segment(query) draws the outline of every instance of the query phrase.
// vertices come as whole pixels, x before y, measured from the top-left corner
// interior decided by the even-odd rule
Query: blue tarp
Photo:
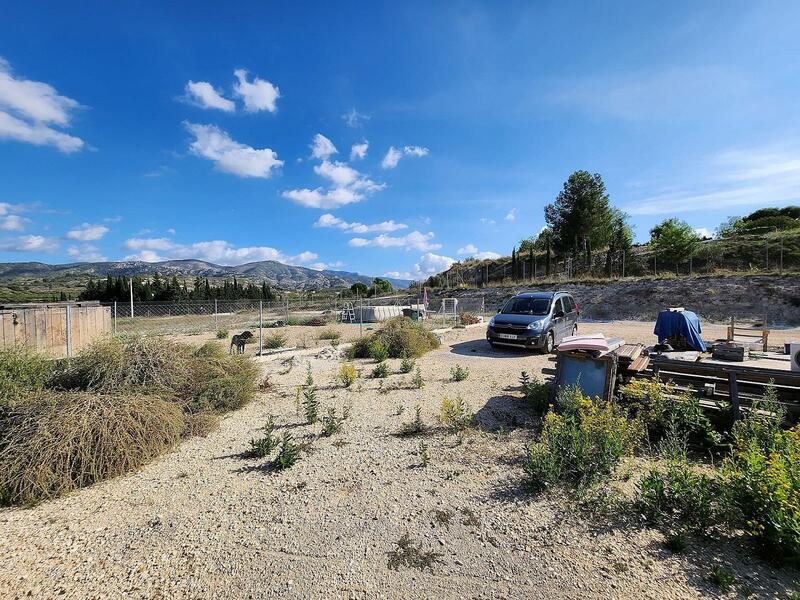
[[[658,337],[659,343],[664,343],[667,338],[674,338],[680,336],[686,339],[689,346],[698,351],[705,352],[706,348],[701,336],[701,329],[700,320],[694,312],[688,311],[674,311],[664,310],[659,313],[654,330],[654,334]]]

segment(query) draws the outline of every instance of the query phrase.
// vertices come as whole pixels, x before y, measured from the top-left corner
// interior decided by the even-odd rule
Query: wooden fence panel
[[[43,306],[17,309],[7,309],[0,311],[0,349],[22,347],[54,357],[66,357],[67,350],[66,306]],[[70,335],[73,355],[100,337],[111,334],[111,308],[98,306],[70,306]]]

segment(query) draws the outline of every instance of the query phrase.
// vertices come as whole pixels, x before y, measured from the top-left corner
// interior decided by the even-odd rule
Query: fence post
[[[259,350],[258,355],[261,355],[263,351],[263,300],[259,300]]]
[[[65,310],[66,308],[66,352],[68,361],[71,357],[72,353],[71,324],[71,309],[69,305],[66,305]]]
[[[116,337],[117,333],[117,301],[114,301],[114,305],[113,310],[114,310],[113,317],[113,332]]]
[[[285,306],[285,323],[288,327],[289,323],[289,300],[287,296]]]

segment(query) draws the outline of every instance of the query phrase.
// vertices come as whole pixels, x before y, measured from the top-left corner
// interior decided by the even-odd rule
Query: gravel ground
[[[111,480],[30,509],[0,509],[0,598],[294,598],[327,597],[368,598],[675,598],[724,597],[707,579],[711,565],[718,561],[737,573],[738,591],[752,590],[756,597],[785,598],[799,576],[797,571],[778,569],[754,557],[752,549],[737,539],[694,541],[683,556],[665,551],[660,533],[597,514],[587,515],[565,500],[532,498],[520,487],[522,452],[532,433],[522,425],[534,418],[520,403],[516,380],[523,369],[535,372],[551,364],[546,356],[488,350],[481,327],[447,333],[443,347],[419,361],[427,386],[410,390],[410,375],[393,374],[386,380],[359,379],[348,391],[335,385],[338,360],[317,357],[319,349],[259,358],[274,387],[248,406],[226,417],[209,437],[192,439],[137,473]],[[309,442],[299,462],[286,472],[271,471],[266,460],[242,456],[269,414],[299,442]],[[311,364],[322,406],[352,407],[343,431],[331,438],[319,437],[319,426],[308,427],[296,412],[295,389],[305,378],[306,364]],[[444,395],[464,397],[485,429],[456,437],[436,426],[435,416]],[[387,559],[405,533],[423,552],[433,552],[430,568],[389,568]],[[652,323],[584,323],[583,331],[601,330],[634,341],[652,341]],[[419,405],[429,430],[421,437],[404,438],[395,435]],[[469,366],[470,378],[458,383],[448,381],[451,366]],[[429,464],[422,467],[419,451],[420,440],[428,446]],[[295,354],[294,366],[287,374],[284,360]],[[358,366],[366,373],[372,368],[367,360]],[[781,333],[800,338],[798,330]]]

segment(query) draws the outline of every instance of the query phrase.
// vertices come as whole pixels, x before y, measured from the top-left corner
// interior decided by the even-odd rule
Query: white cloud
[[[332,263],[317,262],[310,264],[309,267],[315,270],[319,271],[333,269],[339,269],[344,266],[344,263],[340,261],[336,261]]]
[[[269,178],[273,176],[273,171],[278,169],[284,164],[270,148],[256,149],[232,140],[228,134],[214,125],[204,125],[185,122],[186,129],[195,136],[195,140],[190,144],[190,151],[196,155],[213,161],[218,170],[242,177]]]
[[[343,162],[327,160],[331,155],[338,152],[330,140],[321,134],[316,134],[312,144],[312,156],[322,160],[320,164],[314,166],[314,172],[330,182],[331,187],[327,189],[320,187],[314,189],[304,188],[282,191],[282,196],[304,206],[315,208],[332,209],[363,200],[369,194],[382,190],[386,186],[375,182]]]
[[[58,246],[57,240],[36,235],[26,235],[12,238],[4,238],[0,239],[0,251],[21,252],[29,252],[44,251],[48,252],[56,250]]]
[[[429,276],[449,269],[452,264],[456,262],[453,258],[446,256],[438,255],[428,252],[420,257],[419,261],[415,265],[415,273],[417,277]]]
[[[725,151],[710,157],[700,164],[700,175],[685,188],[676,186],[668,187],[662,191],[632,202],[623,208],[627,213],[643,215],[672,214],[701,210],[715,210],[788,204],[800,197],[800,149],[784,148],[751,148]],[[684,175],[681,180],[691,179]]]
[[[441,245],[430,241],[434,238],[433,232],[423,233],[415,230],[404,236],[391,236],[383,234],[371,239],[356,237],[349,240],[348,245],[352,247],[373,247],[386,248],[397,247],[404,248],[408,250],[416,250],[425,251],[439,249]]]
[[[67,254],[77,262],[103,262],[107,261],[107,257],[102,254],[96,247],[90,244],[84,244],[79,246],[69,246],[67,249]]]
[[[381,167],[384,169],[392,169],[396,167],[402,157],[402,152],[392,146],[390,147],[383,159],[382,158]]]
[[[71,113],[81,107],[78,102],[65,96],[59,95],[53,87],[45,83],[18,78],[13,75],[9,63],[0,57],[0,139],[11,139],[36,145],[50,145],[65,153],[79,151],[85,144],[80,138],[63,133],[54,127],[64,128],[70,125]]]
[[[457,254],[464,256],[470,256],[481,260],[488,259],[493,259],[500,258],[501,255],[497,253],[489,251],[480,252],[474,244],[468,244],[458,249]]]
[[[495,225],[496,221],[492,219],[482,217],[481,216],[480,221],[482,224],[491,225]]]
[[[170,234],[171,235],[175,235],[176,231],[176,229],[174,228],[168,228],[167,230],[166,228],[166,233]]]
[[[694,229],[695,234],[702,238],[710,238],[714,237],[714,232],[704,227]]]
[[[362,200],[365,196],[350,189],[342,188],[335,188],[331,190],[325,190],[322,188],[311,189],[303,188],[298,189],[283,191],[282,196],[306,207],[326,209],[333,209]]]
[[[260,261],[276,261],[288,264],[303,264],[316,260],[319,255],[310,251],[305,251],[295,255],[288,255],[275,248],[264,246],[242,247],[236,247],[229,242],[222,240],[202,241],[189,244],[179,244],[167,238],[132,238],[124,241],[124,248],[136,252],[125,257],[125,260],[140,260],[150,262],[157,262],[169,259],[197,259],[223,265],[235,265]]]
[[[251,82],[247,80],[247,71],[243,69],[238,69],[233,73],[239,81],[234,87],[235,94],[243,99],[246,112],[257,112],[265,110],[272,113],[277,111],[276,101],[280,97],[279,88],[268,81],[256,77]]]
[[[427,148],[419,146],[406,146],[401,150],[391,145],[381,163],[381,167],[384,169],[395,169],[403,156],[422,157],[428,155],[429,151]]]
[[[189,81],[186,86],[187,99],[194,104],[202,108],[217,109],[226,112],[235,112],[235,103],[221,95],[210,83],[202,81],[199,82]]]
[[[356,143],[351,146],[350,159],[351,161],[357,159],[361,160],[365,158],[369,147],[369,142],[365,140],[361,143]]]
[[[407,228],[407,225],[390,220],[368,225],[358,222],[347,222],[329,213],[320,216],[318,220],[314,223],[314,227],[321,228],[336,228],[346,232],[362,234],[369,233],[387,233]]]
[[[13,214],[0,216],[0,230],[7,231],[22,231],[30,221],[29,219]]]
[[[97,224],[82,223],[81,225],[71,230],[66,233],[66,238],[81,241],[95,241],[101,239],[109,230],[109,228],[105,226]]]
[[[110,229],[103,225],[98,224],[82,223],[82,224],[68,231],[65,235],[66,238],[81,241],[94,241],[102,239]]]
[[[351,110],[344,114],[342,117],[348,127],[355,128],[361,126],[363,121],[369,120],[371,117],[362,113],[359,113],[355,108],[351,108]]]
[[[516,217],[516,208],[512,208],[505,216],[504,219],[507,221],[514,221]]]
[[[322,160],[328,159],[331,155],[339,153],[338,151],[330,139],[321,134],[317,133],[314,137],[311,146],[312,152],[311,157]]]

